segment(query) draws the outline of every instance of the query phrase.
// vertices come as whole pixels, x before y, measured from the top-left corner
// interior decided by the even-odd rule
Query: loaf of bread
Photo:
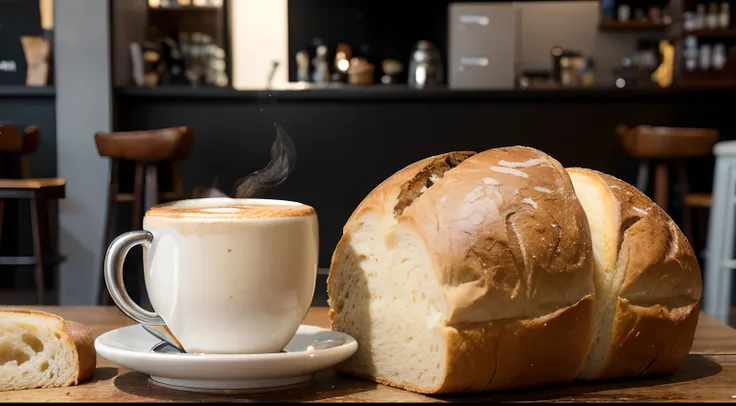
[[[681,365],[690,348],[697,320],[701,290],[700,272],[691,247],[668,216],[637,190],[618,179],[591,171],[566,168],[540,150],[518,146],[475,152],[454,152],[426,158],[396,172],[367,195],[347,221],[333,255],[328,282],[331,328],[353,335],[360,345],[353,356],[336,367],[338,371],[387,385],[427,394],[505,390],[569,383],[576,379],[600,379],[672,372]]]
[[[587,215],[591,231],[595,269],[596,304],[595,309],[595,333],[590,353],[579,376],[585,380],[661,375],[672,373],[682,365],[692,345],[699,315],[702,284],[700,269],[692,248],[678,227],[664,211],[636,188],[612,176],[588,169],[570,168],[569,172],[577,195]]]
[[[67,321],[56,315],[38,311],[22,310],[0,310],[0,391],[18,390],[40,388],[66,387],[80,383],[90,378],[96,369],[96,354],[92,332],[85,326],[78,323]]]
[[[328,282],[331,328],[351,335],[360,343],[356,354],[336,368],[342,372],[416,392],[441,393],[511,389],[571,382],[581,369],[592,340],[594,295],[592,246],[586,217],[564,168],[553,158],[533,148],[512,147],[489,150],[481,153],[457,152],[427,158],[402,169],[374,189],[354,211],[334,252]]]

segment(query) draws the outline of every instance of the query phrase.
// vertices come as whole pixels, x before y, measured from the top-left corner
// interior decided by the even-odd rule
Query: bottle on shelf
[[[694,22],[694,29],[698,29],[697,30],[705,28],[706,24],[706,5],[701,3],[696,6],[696,12]]]
[[[313,76],[313,82],[319,84],[326,84],[330,82],[330,73],[329,66],[327,58],[327,52],[328,50],[326,45],[319,45],[316,49],[316,55],[312,61],[314,68],[312,76]]]
[[[720,8],[719,20],[719,24],[720,28],[728,28],[730,25],[730,6],[728,2],[722,2]]]
[[[601,0],[601,15],[603,19],[608,20],[614,20],[615,15],[614,17],[615,12],[614,7],[615,3],[614,0]]]
[[[698,53],[697,38],[694,36],[689,36],[685,38],[683,55],[685,59],[685,69],[692,72],[697,69],[698,63]]]
[[[295,57],[297,68],[297,82],[310,82],[309,73],[309,56],[308,52],[304,50],[301,50],[296,53]]]
[[[341,82],[343,83],[347,81],[347,74],[350,63],[350,59],[352,58],[352,51],[351,47],[347,44],[343,43],[339,43],[336,48],[334,64],[334,71],[332,75],[332,82]]]
[[[719,43],[714,45],[713,49],[712,60],[711,64],[713,68],[717,70],[721,70],[725,67],[726,61],[726,51],[724,43]]]
[[[668,25],[672,23],[672,7],[668,4],[662,8],[661,13],[661,21],[663,24]]]
[[[696,18],[695,13],[694,13],[690,11],[687,11],[683,13],[684,23],[684,29],[687,31],[691,31],[696,29]]]
[[[661,24],[662,22],[662,9],[657,6],[653,6],[649,8],[649,18],[653,24]]]
[[[708,10],[706,18],[706,27],[709,29],[716,29],[719,24],[719,8],[717,2],[711,2],[708,6]]]
[[[699,68],[704,71],[710,69],[712,60],[711,58],[712,54],[712,50],[710,44],[701,44],[699,53],[700,59]]]

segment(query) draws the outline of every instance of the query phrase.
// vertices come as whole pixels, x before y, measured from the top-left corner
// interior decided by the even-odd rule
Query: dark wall
[[[487,97],[454,97],[450,94],[418,99],[379,95],[352,98],[344,92],[333,92],[333,97],[310,97],[308,92],[301,97],[285,97],[276,92],[262,99],[246,92],[226,96],[225,92],[210,96],[188,97],[161,92],[131,92],[117,96],[119,130],[131,130],[186,125],[194,129],[196,145],[193,153],[183,165],[184,184],[188,193],[196,186],[208,185],[218,175],[222,186],[230,187],[237,178],[264,166],[269,161],[269,148],[275,137],[273,121],[278,121],[288,131],[296,146],[298,159],[294,172],[286,182],[267,193],[266,197],[300,201],[316,208],[320,223],[320,267],[328,267],[332,252],[341,235],[342,227],[354,209],[373,188],[397,170],[421,158],[451,150],[479,150],[515,144],[536,147],[550,154],[566,166],[581,166],[602,170],[633,183],[637,164],[625,155],[614,132],[617,124],[642,124],[680,126],[717,126],[724,131],[723,139],[733,137],[733,125],[725,121],[726,95],[684,94],[664,94],[657,96],[608,97],[603,94],[564,97],[541,93],[489,93]],[[693,163],[691,176],[701,188],[709,189],[713,162],[707,159]]]

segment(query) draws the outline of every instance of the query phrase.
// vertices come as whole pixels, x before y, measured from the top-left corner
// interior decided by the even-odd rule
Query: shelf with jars
[[[130,44],[130,53],[133,85],[140,87],[179,86],[210,87],[229,87],[231,73],[228,3],[223,0],[148,0],[146,33],[144,42]]]
[[[682,24],[679,31],[680,43],[679,76],[682,83],[720,83],[730,85],[736,83],[736,27],[733,23],[731,1],[679,0],[682,10]]]
[[[601,0],[600,4],[601,10],[599,29],[605,31],[632,30],[657,30],[664,29],[672,23],[672,10],[667,0]]]
[[[731,6],[729,1],[689,0],[682,3],[684,7],[682,14],[684,31],[688,34],[702,36],[723,35],[732,36],[736,31],[732,30],[731,17]]]

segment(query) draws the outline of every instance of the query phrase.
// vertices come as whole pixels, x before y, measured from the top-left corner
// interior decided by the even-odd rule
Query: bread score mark
[[[403,214],[404,210],[409,206],[420,196],[424,193],[443,177],[445,173],[460,165],[465,160],[476,154],[475,152],[453,152],[443,157],[441,156],[437,158],[420,171],[410,180],[401,185],[401,189],[397,199],[398,201],[394,208],[394,216],[397,217]]]
[[[498,164],[504,167],[513,168],[525,168],[537,166],[547,166],[552,167],[551,163],[547,159],[543,158],[533,158],[535,159],[530,159],[526,161],[520,162],[511,162],[503,160],[499,160]]]
[[[521,170],[508,167],[492,166],[489,169],[495,172],[507,174],[521,177],[526,178],[530,177],[529,176],[526,172],[521,171]]]

